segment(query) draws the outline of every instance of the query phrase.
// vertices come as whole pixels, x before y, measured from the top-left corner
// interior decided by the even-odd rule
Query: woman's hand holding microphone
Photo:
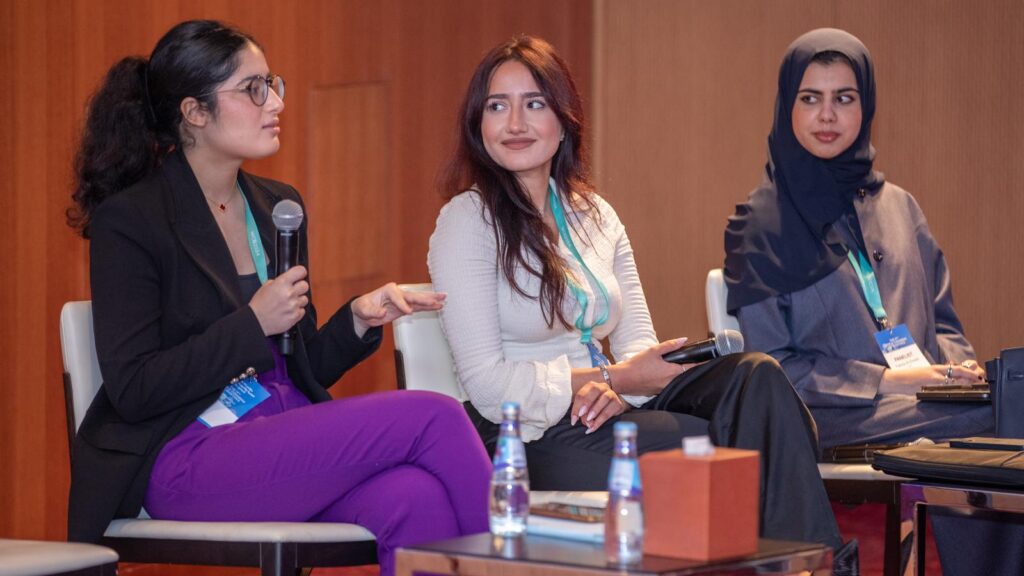
[[[305,280],[308,271],[302,266],[294,266],[279,276],[268,281],[259,288],[249,303],[259,322],[264,334],[270,336],[283,333],[299,322],[305,313],[305,308],[308,304],[309,283]]]
[[[587,429],[587,435],[599,428],[612,417],[622,414],[629,409],[629,405],[620,395],[652,396],[657,394],[675,378],[693,365],[681,365],[665,361],[662,356],[679,348],[686,343],[687,338],[679,338],[666,341],[652,346],[619,364],[606,366],[611,384],[604,381],[590,381],[585,383],[575,392],[571,408],[571,425],[581,422]]]
[[[301,320],[309,303],[309,285],[306,280],[307,270],[302,266],[296,266],[261,286],[249,303],[255,314],[265,335],[270,336],[284,333]],[[446,295],[442,293],[422,291],[405,291],[392,282],[356,298],[352,303],[353,322],[356,335],[361,337],[370,329],[390,322],[404,315],[420,311],[438,310],[443,307]]]

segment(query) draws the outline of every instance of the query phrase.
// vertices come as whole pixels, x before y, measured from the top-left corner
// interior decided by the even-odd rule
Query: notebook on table
[[[918,400],[925,401],[948,402],[977,402],[984,403],[991,402],[991,391],[988,382],[979,384],[965,385],[923,385],[916,395]]]
[[[869,464],[873,462],[874,454],[876,451],[887,450],[909,445],[906,441],[901,443],[884,443],[866,444],[846,445],[836,446],[823,450],[821,457],[821,463],[850,464]]]

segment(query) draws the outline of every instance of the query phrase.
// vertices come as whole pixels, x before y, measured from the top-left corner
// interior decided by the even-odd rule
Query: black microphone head
[[[301,205],[294,201],[285,199],[276,204],[273,210],[272,217],[274,224],[279,231],[288,232],[292,232],[299,229],[303,221],[304,215]]]
[[[742,352],[744,348],[744,340],[742,334],[736,330],[726,329],[715,335],[715,342],[719,355],[723,356],[729,354]]]

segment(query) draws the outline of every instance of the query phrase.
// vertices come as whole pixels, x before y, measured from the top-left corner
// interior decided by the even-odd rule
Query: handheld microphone
[[[291,268],[297,265],[299,260],[299,229],[302,223],[304,216],[302,208],[297,202],[290,200],[283,200],[275,205],[272,214],[273,223],[277,229],[276,242],[276,266],[275,277],[279,276]],[[291,355],[294,350],[294,340],[297,336],[297,330],[294,326],[279,336],[279,346],[281,355]]]
[[[669,362],[684,364],[700,363],[726,355],[743,351],[744,343],[742,334],[734,330],[725,329],[713,338],[685,345],[678,349],[663,355],[663,359]]]

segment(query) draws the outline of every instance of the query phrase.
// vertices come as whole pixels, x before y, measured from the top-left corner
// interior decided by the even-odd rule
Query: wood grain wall
[[[952,0],[772,0],[598,0],[595,6],[594,97],[599,185],[619,212],[630,233],[656,326],[662,338],[706,333],[703,286],[707,270],[723,265],[722,233],[728,216],[762,178],[780,60],[790,42],[805,31],[826,26],[843,28],[860,37],[871,51],[876,65],[878,98],[873,140],[877,153],[876,167],[917,197],[951,266],[957,309],[982,360],[993,357],[1004,347],[1024,345],[1024,275],[1019,267],[1024,258],[1020,221],[1024,214],[1021,182],[1024,177],[1024,121],[1014,96],[1024,89],[1024,3],[1014,0],[967,2]]]
[[[0,66],[7,80],[0,94],[0,113],[8,127],[0,132],[0,225],[8,239],[0,253],[0,363],[6,373],[0,385],[0,537],[64,538],[68,472],[57,317],[64,301],[89,298],[87,244],[64,225],[64,211],[70,201],[71,161],[85,102],[109,66],[123,56],[149,53],[159,36],[177,21],[192,18],[222,18],[252,33],[263,44],[271,69],[287,78],[286,109],[282,116],[282,149],[276,156],[247,167],[257,173],[295,184],[309,201],[313,249],[313,282],[322,319],[350,296],[388,281],[426,281],[426,245],[442,200],[435,190],[435,174],[450,151],[456,109],[474,66],[489,48],[517,33],[530,33],[550,39],[580,73],[581,86],[589,92],[591,9],[590,0],[522,0],[515,2],[464,0],[299,1],[262,0],[6,0],[0,3]],[[381,351],[342,381],[346,393],[395,388],[390,332]]]

